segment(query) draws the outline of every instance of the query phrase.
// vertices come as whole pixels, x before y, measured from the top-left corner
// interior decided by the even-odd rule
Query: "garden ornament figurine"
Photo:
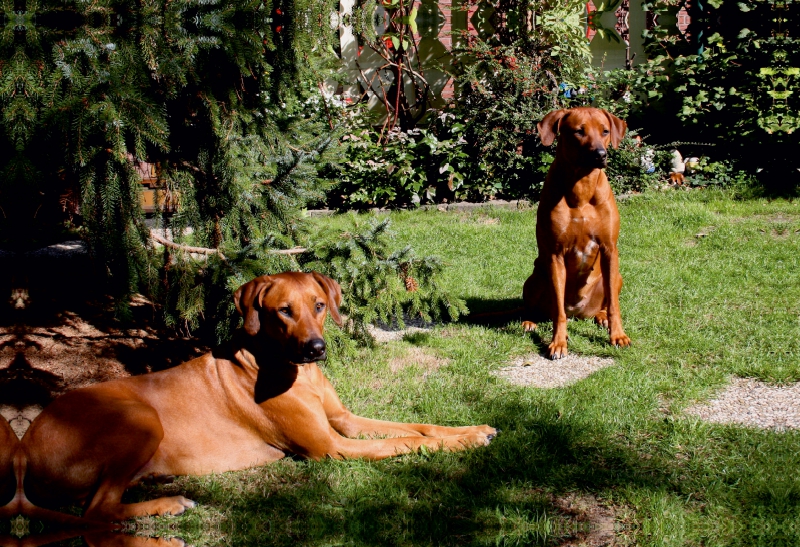
[[[198,475],[243,469],[272,462],[291,454],[309,458],[361,458],[376,460],[424,448],[456,451],[489,444],[497,431],[490,426],[449,427],[375,420],[356,416],[345,407],[315,361],[327,358],[323,327],[327,313],[340,325],[341,288],[334,280],[320,274],[290,272],[253,279],[234,293],[235,307],[245,322],[229,344],[177,367],[159,372],[102,383],[68,392],[51,403],[33,422],[21,442],[23,456],[18,463],[17,508],[43,507],[54,508],[73,503],[84,504],[83,519],[89,522],[109,522],[147,515],[180,514],[195,503],[179,495],[135,503],[121,503],[124,490],[141,479],[163,479],[175,475]]]

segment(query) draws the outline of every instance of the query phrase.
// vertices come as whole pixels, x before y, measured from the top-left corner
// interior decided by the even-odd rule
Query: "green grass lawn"
[[[681,412],[691,403],[712,397],[733,374],[779,383],[800,381],[800,206],[797,201],[737,201],[719,192],[696,191],[636,196],[621,203],[620,264],[625,283],[621,299],[624,326],[634,345],[624,350],[609,347],[607,334],[588,320],[569,322],[571,353],[613,357],[615,364],[572,386],[550,390],[517,387],[490,374],[516,357],[544,350],[551,337],[551,325],[542,323],[538,332],[526,335],[516,324],[490,328],[453,323],[369,350],[343,342],[324,368],[345,403],[357,413],[377,418],[451,425],[489,423],[503,431],[489,447],[456,454],[421,453],[378,462],[285,460],[262,468],[210,477],[180,479],[173,485],[133,491],[134,498],[179,491],[199,502],[200,506],[175,519],[153,519],[156,529],[168,528],[196,544],[277,545],[556,544],[586,527],[563,512],[563,498],[596,499],[615,510],[619,545],[786,545],[800,541],[800,466],[799,435],[707,424]],[[397,244],[412,244],[420,255],[437,254],[446,262],[442,283],[476,311],[512,308],[520,302],[521,288],[535,257],[535,210],[505,211],[488,208],[466,214],[423,211],[392,213]],[[315,221],[344,227],[368,217],[346,215]]]

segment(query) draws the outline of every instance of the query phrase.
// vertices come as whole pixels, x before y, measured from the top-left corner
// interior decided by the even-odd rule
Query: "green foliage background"
[[[456,96],[444,109],[432,109],[412,126],[401,124],[388,132],[357,104],[351,107],[345,125],[346,159],[336,188],[329,195],[331,205],[345,207],[412,206],[427,202],[462,200],[481,201],[496,198],[536,200],[553,157],[550,150],[540,145],[535,125],[551,110],[584,105],[600,106],[624,118],[642,102],[625,93],[633,74],[622,71],[603,74],[591,66],[591,56],[585,34],[585,3],[579,2],[518,1],[493,3],[494,11],[505,15],[505,24],[490,36],[455,35],[451,71],[455,80]],[[642,156],[647,155],[665,161],[665,156],[629,139],[620,153],[611,156],[612,183],[618,192],[640,191],[667,177],[664,161],[658,161],[657,174],[647,175]],[[362,45],[384,50],[381,41],[364,36]],[[534,14],[537,26],[532,30],[520,13]],[[372,4],[364,4],[358,13],[375,8]]]
[[[797,155],[793,152],[800,143],[800,98],[795,91],[800,81],[800,52],[791,21],[797,19],[798,3],[779,0],[750,0],[743,2],[713,0],[702,3],[691,13],[693,23],[688,29],[694,37],[690,42],[661,28],[649,33],[648,60],[629,73],[629,88],[644,102],[638,118],[644,121],[648,115],[661,122],[670,139],[715,143],[714,156],[733,162],[737,167],[757,176],[767,191],[780,193],[793,192],[800,186]],[[660,14],[674,14],[681,5],[674,0],[657,0],[644,3],[645,9]]]
[[[337,160],[340,110],[320,97],[318,85],[326,74],[326,59],[313,51],[326,49],[335,35],[326,3],[304,0],[165,1],[147,0],[135,5],[115,0],[17,3],[4,0],[0,69],[0,103],[3,113],[0,153],[0,206],[3,210],[0,235],[5,245],[22,251],[69,237],[84,239],[123,317],[130,293],[142,292],[162,306],[167,325],[185,332],[206,325],[221,340],[237,322],[229,293],[255,276],[310,266],[361,289],[347,294],[344,309],[354,324],[377,315],[385,320],[406,308],[427,318],[441,307],[456,315],[464,306],[428,283],[441,266],[427,259],[417,259],[411,250],[393,251],[386,223],[346,237],[328,233],[325,240],[304,228],[303,211],[310,203],[318,203],[331,185],[329,165]],[[157,166],[160,196],[176,207],[146,220],[140,205],[142,188],[136,168],[140,160]],[[307,248],[307,255],[280,252],[297,247]],[[372,303],[375,290],[383,295]],[[402,282],[415,279],[410,288]]]

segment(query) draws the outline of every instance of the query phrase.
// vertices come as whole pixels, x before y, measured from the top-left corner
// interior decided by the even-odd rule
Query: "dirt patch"
[[[757,222],[763,225],[757,229],[759,233],[770,235],[771,238],[779,240],[786,239],[793,235],[800,234],[800,225],[798,225],[800,219],[797,215],[780,213],[768,215],[756,215],[745,217],[738,217],[731,219],[732,223],[737,224],[745,222]]]
[[[59,312],[55,318],[40,318],[42,327],[30,324],[38,321],[34,314],[26,314],[25,320],[8,327],[0,327],[0,413],[11,425],[17,435],[21,436],[38,413],[55,398],[67,391],[95,383],[163,369],[179,364],[204,353],[208,349],[196,340],[170,336],[143,322],[122,329],[111,310],[83,310],[81,314],[70,311]]]
[[[713,423],[738,425],[772,430],[780,432],[789,429],[800,429],[800,382],[787,386],[774,386],[754,379],[744,378],[733,378],[729,386],[710,401],[693,405],[684,410],[686,414],[697,416],[703,420]]]
[[[71,389],[99,382],[168,368],[186,361],[209,350],[198,339],[180,337],[163,327],[158,311],[142,297],[133,298],[129,319],[123,322],[115,316],[113,300],[107,296],[103,278],[98,276],[81,245],[68,242],[25,253],[0,252],[0,293],[11,297],[0,301],[0,412],[18,435],[22,434],[36,415],[56,397]]]
[[[407,367],[416,365],[423,369],[423,377],[445,365],[449,364],[449,360],[438,356],[418,347],[412,347],[401,356],[395,357],[390,360],[389,367],[392,373],[397,373]]]
[[[33,384],[47,393],[28,400],[17,401],[17,394],[4,392],[1,400],[24,403],[41,402],[41,397],[52,398],[68,390],[102,381],[168,368],[208,351],[197,340],[166,335],[151,327],[140,325],[121,329],[109,310],[108,317],[88,317],[68,311],[59,314],[60,323],[44,327],[21,324],[0,332],[0,393],[7,384]]]
[[[556,360],[551,360],[539,354],[532,354],[515,360],[510,366],[499,369],[494,374],[499,377],[504,378],[517,385],[544,388],[550,388],[563,387],[577,382],[597,371],[614,364],[613,359],[590,356],[583,356],[571,354],[564,358]]]
[[[465,222],[480,225],[500,225],[500,219],[484,211],[473,211],[469,212],[457,213],[461,222]]]
[[[387,325],[383,324],[375,325],[368,325],[367,330],[372,335],[376,342],[382,343],[384,342],[401,340],[408,335],[413,334],[431,332],[433,325],[424,321],[420,318],[404,318],[405,327],[400,328],[396,325]]]
[[[695,232],[694,238],[687,241],[686,246],[693,247],[697,245],[699,240],[707,237],[716,230],[716,226],[708,226],[701,228],[696,234]]]
[[[795,225],[791,225],[784,223],[780,223],[772,227],[769,232],[771,237],[774,239],[781,240],[788,239],[791,235],[800,234],[800,229]]]
[[[594,495],[586,494],[570,493],[563,497],[557,497],[552,500],[554,504],[562,514],[568,518],[574,530],[566,541],[559,543],[561,547],[575,546],[596,547],[616,545],[616,515],[613,507],[603,504]]]

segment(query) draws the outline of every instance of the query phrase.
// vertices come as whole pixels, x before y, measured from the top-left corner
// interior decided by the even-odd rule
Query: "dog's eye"
[[[581,129],[578,129],[574,132],[578,135],[584,135],[584,131],[583,128],[579,128]]]
[[[291,318],[292,316],[291,308],[287,306],[285,307],[279,308],[279,313],[287,317]]]
[[[605,136],[609,134],[611,132],[607,129],[604,129],[603,134]]]
[[[318,313],[322,312],[325,308],[325,304],[321,302],[317,303],[316,304],[316,312]]]

